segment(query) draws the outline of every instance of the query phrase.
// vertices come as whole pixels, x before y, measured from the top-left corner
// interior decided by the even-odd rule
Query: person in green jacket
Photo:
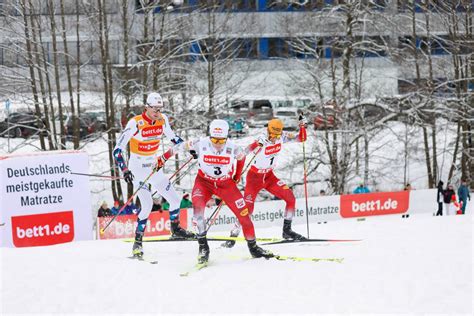
[[[191,208],[192,208],[192,203],[190,199],[189,201],[189,194],[187,193],[183,195],[180,205],[180,209]]]

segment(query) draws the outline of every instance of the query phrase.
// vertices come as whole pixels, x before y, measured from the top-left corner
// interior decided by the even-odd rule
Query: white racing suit
[[[162,169],[152,175],[143,186],[143,181],[151,174],[156,163],[157,154],[163,134],[175,144],[182,142],[182,139],[177,136],[170,127],[168,119],[166,115],[162,113],[160,119],[153,121],[144,113],[131,118],[118,140],[113,155],[123,173],[128,169],[131,171],[134,177],[133,184],[135,191],[141,186],[137,194],[140,200],[141,206],[141,210],[138,216],[138,223],[137,232],[143,232],[153,205],[153,199],[152,195],[155,191],[166,199],[170,205],[170,220],[179,222],[179,215],[180,199],[177,193]],[[124,160],[123,154],[126,150],[127,143],[130,143],[130,157],[128,163],[128,167]]]

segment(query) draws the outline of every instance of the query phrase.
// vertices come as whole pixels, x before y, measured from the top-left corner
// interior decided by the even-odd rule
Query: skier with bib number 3
[[[291,226],[293,217],[295,212],[295,198],[291,189],[273,173],[275,167],[277,158],[282,148],[282,144],[295,141],[302,142],[306,141],[307,136],[305,126],[304,117],[300,116],[299,131],[298,136],[295,133],[283,131],[284,124],[280,119],[274,118],[268,122],[267,135],[260,137],[248,146],[246,152],[257,152],[256,156],[247,174],[244,195],[246,204],[248,205],[250,214],[253,214],[255,200],[259,192],[264,189],[279,198],[285,201],[286,205],[284,219],[282,235],[283,239],[304,240],[306,238],[292,230]],[[235,238],[239,235],[241,228],[237,221],[235,225],[231,231],[230,236]],[[235,241],[230,240],[225,242],[222,246],[230,248],[235,245]]]
[[[198,263],[202,264],[208,262],[210,252],[206,235],[208,229],[204,215],[206,204],[214,195],[219,196],[236,216],[241,226],[251,254],[254,258],[262,257],[269,258],[275,256],[269,251],[265,250],[258,246],[256,242],[254,226],[251,220],[248,207],[241,193],[237,187],[245,162],[245,154],[243,149],[235,145],[232,141],[228,140],[229,126],[225,120],[213,120],[209,127],[209,136],[186,142],[178,146],[174,146],[175,150],[186,150],[193,154],[198,160],[199,168],[192,192],[192,202],[194,210],[193,220],[197,223],[198,233],[197,237],[199,246]],[[233,166],[236,160],[235,173]]]
[[[133,256],[139,258],[143,256],[142,241],[147,221],[153,206],[152,192],[156,191],[170,203],[170,213],[171,231],[173,237],[194,238],[195,234],[187,231],[179,225],[180,197],[161,168],[170,156],[165,154],[156,158],[163,134],[176,145],[184,141],[174,133],[170,126],[168,118],[162,111],[164,106],[162,97],[157,93],[150,93],[147,98],[144,112],[130,119],[117,142],[113,155],[127,183],[133,183],[135,191],[141,186],[138,194],[141,204],[141,210],[137,218],[137,225],[135,233],[135,240],[132,249]],[[123,154],[126,150],[127,144],[130,144],[130,155],[127,167]],[[143,182],[154,168],[157,170],[145,184]]]

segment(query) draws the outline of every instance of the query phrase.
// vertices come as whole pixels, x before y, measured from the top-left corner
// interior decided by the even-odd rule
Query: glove
[[[306,127],[307,122],[305,116],[304,118],[303,114],[300,114],[298,121],[299,119],[299,125],[300,129],[302,127]]]
[[[257,143],[259,147],[263,147],[266,141],[266,139],[262,136],[261,136],[257,139]]]
[[[168,160],[166,159],[162,156],[161,156],[157,158],[156,163],[154,167],[155,171],[157,171],[162,168],[165,164],[165,162]]]
[[[188,152],[192,155],[193,159],[198,159],[198,155],[196,151],[195,150],[191,150]]]
[[[241,179],[241,175],[234,175],[233,177],[233,181],[237,184],[239,183]]]
[[[171,140],[172,143],[176,145],[182,143],[183,141],[183,139],[181,137],[177,136],[175,138]]]
[[[134,177],[131,171],[127,169],[123,174],[125,182],[130,184],[134,183],[133,182]]]

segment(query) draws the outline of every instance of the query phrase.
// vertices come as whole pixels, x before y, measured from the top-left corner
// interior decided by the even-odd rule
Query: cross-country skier
[[[124,178],[127,183],[132,183],[136,191],[141,185],[138,195],[141,203],[141,209],[137,219],[137,227],[135,233],[135,240],[132,251],[134,257],[143,257],[142,241],[147,221],[153,205],[152,192],[156,191],[170,203],[170,217],[172,237],[194,237],[194,234],[183,229],[179,224],[179,214],[180,198],[161,168],[169,156],[156,157],[163,134],[176,145],[184,141],[172,131],[167,116],[161,112],[164,106],[162,97],[157,93],[150,93],[147,98],[145,109],[143,113],[130,119],[118,140],[113,155],[117,164],[123,173]],[[127,144],[131,145],[128,166],[124,159],[124,154]],[[143,182],[156,166],[159,170],[143,185]]]
[[[244,194],[245,200],[251,215],[253,213],[255,200],[259,192],[264,189],[286,202],[282,238],[287,239],[302,240],[306,238],[290,229],[295,210],[295,198],[293,193],[286,183],[278,178],[273,172],[283,143],[298,141],[303,143],[307,138],[305,129],[304,118],[300,116],[299,132],[297,136],[295,133],[283,131],[283,124],[280,119],[274,118],[268,122],[267,135],[260,137],[247,147],[247,152],[257,152],[256,156],[247,174]],[[231,237],[237,237],[240,232],[240,226],[237,221],[231,232]],[[222,245],[229,248],[234,246],[235,241],[227,241]]]
[[[210,251],[206,236],[206,222],[204,214],[206,203],[212,198],[213,194],[220,197],[236,216],[240,223],[251,254],[254,258],[261,257],[269,258],[274,256],[272,253],[259,247],[256,243],[254,227],[250,217],[248,208],[241,193],[237,187],[245,161],[245,155],[243,150],[228,139],[229,127],[228,123],[223,120],[214,120],[210,123],[209,130],[210,136],[186,142],[176,148],[188,150],[198,159],[199,167],[192,192],[192,202],[194,210],[194,214],[193,218],[197,225],[198,233],[197,237],[199,246],[198,263],[204,263],[208,261]],[[235,173],[233,166],[236,159],[236,164]]]

